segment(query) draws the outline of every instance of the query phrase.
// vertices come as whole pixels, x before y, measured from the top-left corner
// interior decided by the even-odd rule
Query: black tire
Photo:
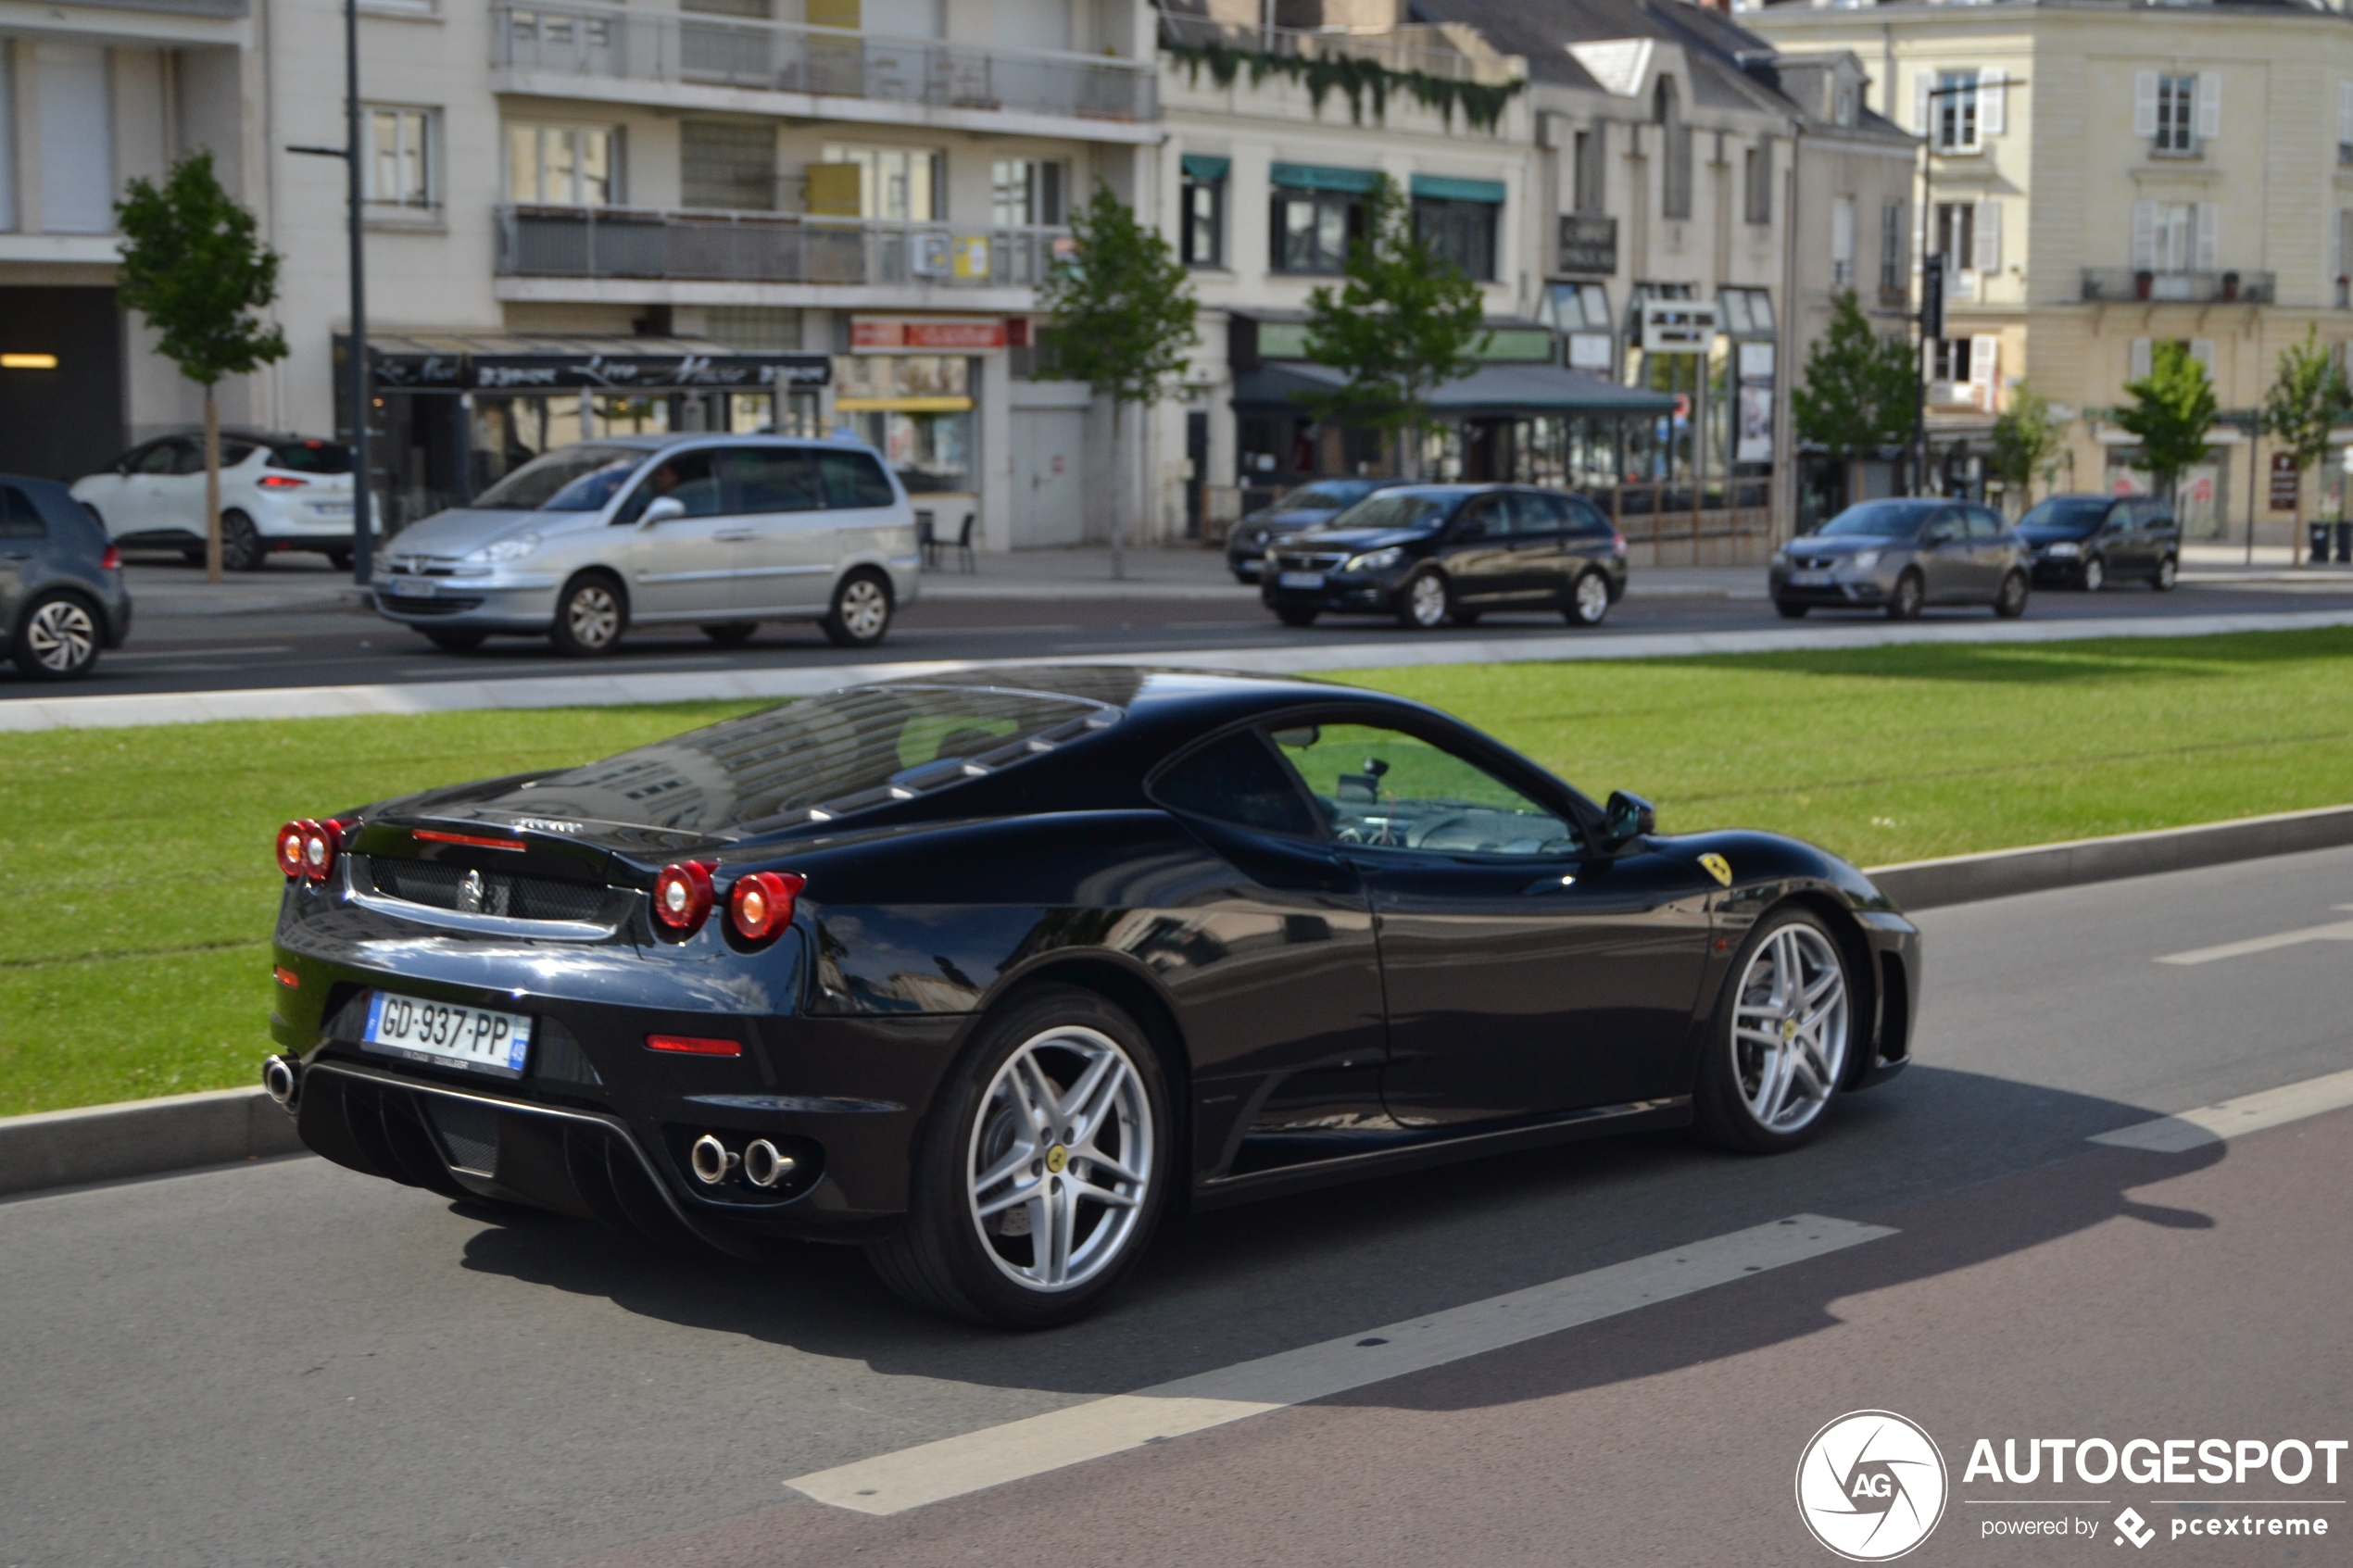
[[[1247,586],[1256,586],[1259,581],[1258,576],[1237,570],[1231,572],[1238,583]]]
[[[699,628],[712,644],[724,648],[738,647],[749,642],[759,630],[759,623],[754,621],[706,623]]]
[[[2161,558],[2155,572],[2151,575],[2150,583],[2153,590],[2159,593],[2172,592],[2178,582],[2178,558],[2170,553]]]
[[[573,578],[560,593],[549,637],[558,652],[573,657],[593,657],[612,653],[627,631],[628,608],[625,590],[618,580],[602,571],[588,571]]]
[[[2078,570],[2077,586],[2083,591],[2095,593],[2102,591],[2106,581],[2104,560],[2098,555],[2085,557]]]
[[[2028,606],[2030,590],[2026,572],[2014,569],[2006,575],[1993,605],[1994,614],[2002,619],[2015,619],[2023,615]]]
[[[899,1296],[922,1308],[1005,1328],[1040,1329],[1072,1322],[1090,1312],[1125,1277],[1150,1246],[1176,1165],[1173,1120],[1159,1062],[1144,1035],[1125,1013],[1095,992],[1049,984],[1020,993],[984,1024],[941,1085],[916,1139],[906,1218],[897,1234],[866,1248],[875,1271]],[[1057,1288],[1022,1282],[1014,1271],[1038,1267],[1030,1205],[1018,1206],[1029,1228],[1016,1234],[1010,1224],[986,1237],[974,1202],[973,1169],[995,1141],[1020,1142],[1012,1109],[990,1096],[999,1074],[1018,1053],[1063,1029],[1088,1032],[1088,1039],[1108,1041],[1133,1069],[1133,1087],[1150,1123],[1142,1181],[1128,1209],[1095,1205],[1089,1214],[1072,1199],[1076,1224],[1088,1226],[1072,1255],[1074,1265],[1089,1241],[1104,1236],[1107,1251],[1080,1283]],[[1029,1170],[1027,1184],[1058,1192],[1088,1161],[1059,1140]],[[1101,1231],[1125,1213],[1124,1231]],[[1052,1073],[1056,1089],[1068,1090],[1073,1083]],[[1040,1057],[1054,1060],[1057,1048],[1047,1045]]]
[[[885,639],[895,609],[887,578],[870,568],[860,568],[845,575],[836,590],[827,615],[821,623],[825,635],[836,646],[854,648],[875,646]]]
[[[1456,608],[1449,614],[1449,624],[1456,628],[1465,629],[1475,627],[1480,622],[1483,614],[1480,610],[1469,608]]]
[[[1277,606],[1273,611],[1283,625],[1295,628],[1305,628],[1314,625],[1319,617],[1320,611],[1315,608],[1290,606]]]
[[[1893,621],[1915,620],[1919,614],[1924,601],[1924,584],[1919,571],[1907,569],[1900,576],[1886,607],[1887,618]]]
[[[1801,620],[1806,618],[1811,607],[1806,603],[1782,599],[1776,599],[1776,610],[1780,617],[1785,620]]]
[[[257,571],[263,568],[269,552],[254,522],[241,511],[232,510],[223,513],[220,521],[221,556],[224,570],[243,572]]]
[[[1433,568],[1424,568],[1408,578],[1398,593],[1395,613],[1401,625],[1411,631],[1433,631],[1448,622],[1455,613],[1455,596],[1444,574]]]
[[[1709,1142],[1741,1152],[1772,1155],[1798,1148],[1816,1135],[1849,1074],[1854,1053],[1864,1037],[1858,1021],[1859,1004],[1843,946],[1823,920],[1806,909],[1784,907],[1761,919],[1740,946],[1728,970],[1699,1069],[1694,1095],[1695,1127]],[[1841,1035],[1834,1052],[1818,1051],[1829,1070],[1823,1093],[1795,1125],[1771,1126],[1761,1120],[1750,1098],[1768,1065],[1757,1058],[1757,1043],[1737,1038],[1734,1028],[1746,987],[1753,1002],[1771,994],[1755,983],[1755,970],[1768,945],[1791,927],[1801,928],[1799,972],[1811,977],[1821,971],[1806,969],[1806,958],[1835,964],[1844,1003],[1836,1024]],[[1787,1049],[1793,1045],[1789,1035],[1776,1029]]]
[[[486,640],[487,633],[473,632],[426,630],[422,633],[428,641],[439,650],[451,653],[471,652],[480,647]]]
[[[347,549],[324,551],[333,570],[341,572],[348,572],[352,568],[354,558],[352,551]]]
[[[201,568],[207,564],[207,550],[202,546],[182,549],[181,553],[182,560],[190,565]]]
[[[104,622],[96,608],[78,594],[55,590],[36,595],[19,620],[12,646],[13,663],[25,678],[37,681],[58,682],[86,678],[98,660],[104,638]]]
[[[1614,599],[1607,576],[1597,570],[1586,570],[1572,581],[1562,608],[1563,618],[1573,627],[1591,629],[1600,626],[1606,618]]]

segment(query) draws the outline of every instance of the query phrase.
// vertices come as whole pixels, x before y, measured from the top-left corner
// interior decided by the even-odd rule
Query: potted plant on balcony
[[[2150,298],[2153,291],[2154,274],[2152,270],[2135,270],[2133,275],[2134,295],[2136,299],[2145,301]]]

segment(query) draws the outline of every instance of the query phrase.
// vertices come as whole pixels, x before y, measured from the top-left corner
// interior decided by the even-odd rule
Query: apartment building
[[[1872,68],[1874,104],[1927,140],[1916,235],[1924,253],[1946,258],[1945,333],[1931,346],[1930,427],[1936,484],[1968,489],[1982,483],[1986,434],[2015,385],[2023,379],[2072,417],[2058,482],[2063,488],[2125,492],[2147,488],[2133,440],[2108,419],[2161,341],[2181,341],[2210,370],[2223,414],[2209,461],[2185,475],[2179,508],[2190,536],[2284,540],[2293,518],[2257,485],[2270,451],[2249,430],[2282,349],[2313,328],[2332,345],[2353,339],[2347,282],[2348,212],[2353,212],[2353,21],[2338,11],[2286,3],[2066,4],[2007,0],[1967,6],[1905,3],[1819,6],[1800,2],[1743,12],[1740,20],[1793,57],[1815,51],[1855,54]],[[2333,505],[2343,490],[2340,464],[2326,480]]]

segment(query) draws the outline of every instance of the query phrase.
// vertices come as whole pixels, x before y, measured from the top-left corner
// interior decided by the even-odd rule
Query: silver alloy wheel
[[[2105,575],[2104,563],[2098,556],[2092,556],[2084,560],[2082,570],[2082,581],[2083,591],[2097,592],[2103,587]]]
[[[1731,1043],[1736,1085],[1751,1116],[1765,1131],[1786,1135],[1800,1131],[1818,1117],[1844,1070],[1849,1036],[1849,1005],[1843,966],[1828,937],[1810,925],[1793,922],[1777,929],[1751,956],[1736,994]]]
[[[1574,600],[1577,618],[1580,624],[1591,626],[1599,624],[1606,615],[1609,605],[1608,584],[1598,572],[1589,571],[1579,579],[1574,589]]]
[[[1416,577],[1407,586],[1407,614],[1416,627],[1433,630],[1442,624],[1449,614],[1448,593],[1443,580],[1434,572],[1426,572]]]
[[[618,634],[621,616],[619,605],[610,589],[599,583],[590,582],[580,586],[567,598],[564,608],[567,629],[573,641],[582,647],[598,651],[610,646]]]
[[[840,591],[837,613],[841,624],[855,641],[865,642],[880,637],[887,624],[889,612],[888,599],[880,584],[868,576],[852,578]]]
[[[1154,1155],[1151,1101],[1140,1075],[1126,1050],[1109,1035],[1091,1028],[1067,1023],[1047,1029],[1018,1046],[991,1081],[975,1122],[967,1156],[968,1209],[984,1249],[1006,1277],[1026,1289],[1051,1293],[1073,1289],[1096,1277],[1120,1257],[1143,1213]]]
[[[72,599],[54,599],[37,608],[24,627],[24,644],[36,662],[45,671],[60,676],[74,673],[92,661],[97,647],[97,629],[94,619],[85,606]]]

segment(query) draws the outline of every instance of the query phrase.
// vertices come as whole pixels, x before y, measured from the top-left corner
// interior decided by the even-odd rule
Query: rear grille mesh
[[[489,1107],[475,1102],[429,1096],[423,1098],[423,1104],[453,1167],[482,1176],[496,1177],[499,1128],[497,1112]]]
[[[602,913],[610,892],[602,886],[495,872],[483,872],[481,897],[474,912],[528,920],[594,921]],[[375,858],[367,860],[366,870],[379,892],[414,903],[455,910],[467,907],[461,900],[470,869],[447,862]]]

